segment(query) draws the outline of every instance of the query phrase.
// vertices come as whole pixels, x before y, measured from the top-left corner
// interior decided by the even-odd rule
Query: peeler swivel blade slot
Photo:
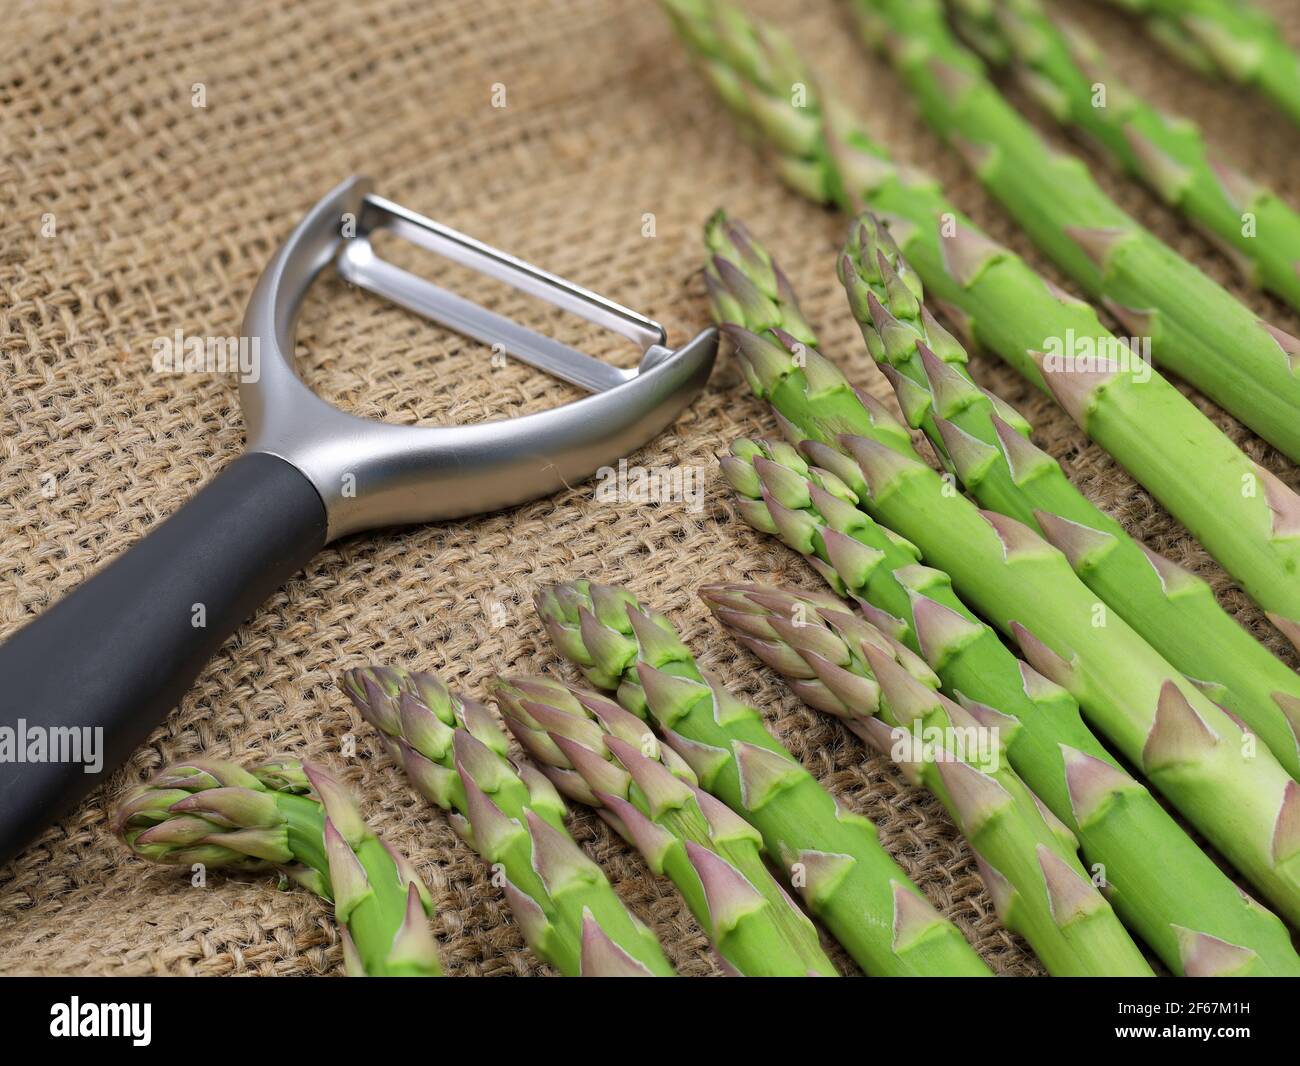
[[[590,356],[391,263],[377,255],[369,236],[382,228],[462,266],[497,280],[633,341],[652,364],[665,347],[664,327],[628,308],[381,197],[369,193],[364,199],[357,234],[341,249],[337,261],[338,274],[348,282],[490,346],[499,346],[507,353],[551,375],[593,393],[608,391],[633,379],[638,371],[621,369]]]

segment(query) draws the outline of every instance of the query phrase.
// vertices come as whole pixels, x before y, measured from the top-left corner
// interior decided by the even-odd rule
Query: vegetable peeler
[[[6,861],[43,828],[68,811],[149,736],[222,643],[263,600],[328,542],[371,528],[450,519],[498,510],[558,491],[647,443],[693,401],[707,381],[719,347],[716,329],[707,328],[678,349],[668,347],[663,326],[621,305],[373,194],[369,180],[352,176],[323,197],[303,219],[264,270],[248,303],[242,331],[260,357],[259,372],[240,381],[240,400],[247,431],[247,450],[155,530],[0,646],[0,864]],[[330,268],[346,281],[582,388],[592,395],[561,407],[512,419],[444,428],[399,426],[349,415],[317,396],[297,374],[293,358],[298,315],[311,283]],[[370,237],[381,229],[628,338],[644,352],[636,370],[606,364],[388,262],[376,254]],[[86,757],[100,737],[97,767]]]

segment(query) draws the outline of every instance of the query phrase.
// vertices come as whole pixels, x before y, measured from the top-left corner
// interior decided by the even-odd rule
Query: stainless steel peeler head
[[[318,491],[326,509],[329,540],[372,527],[447,519],[496,510],[555,492],[646,444],[688,406],[706,383],[717,353],[718,332],[707,328],[677,350],[667,346],[664,327],[640,314],[371,193],[368,179],[352,176],[321,199],[302,220],[263,272],[250,300],[243,325],[244,336],[256,340],[261,361],[256,381],[240,382],[240,396],[247,427],[249,451],[275,454],[301,471]],[[513,419],[450,427],[400,427],[347,414],[320,398],[299,378],[293,357],[298,316],[310,284],[330,266],[350,282],[587,390],[592,395],[561,407]],[[631,339],[645,354],[634,371],[608,365],[379,258],[370,237],[381,228]]]

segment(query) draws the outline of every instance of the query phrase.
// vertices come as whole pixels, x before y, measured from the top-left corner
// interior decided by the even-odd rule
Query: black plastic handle
[[[326,513],[318,493],[303,474],[280,457],[250,452],[231,463],[190,501],[146,537],[0,646],[0,729],[13,732],[0,739],[0,866],[108,777],[166,716],[220,645],[276,587],[304,565],[326,541]],[[92,754],[103,762],[96,772],[88,761]]]

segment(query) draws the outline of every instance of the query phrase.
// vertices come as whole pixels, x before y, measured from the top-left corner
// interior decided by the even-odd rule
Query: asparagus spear
[[[275,869],[334,904],[343,942],[345,967],[349,976],[440,976],[442,971],[428,919],[433,906],[428,891],[407,860],[370,831],[347,788],[323,767],[291,761],[269,763],[247,770],[228,762],[192,761],[167,767],[150,782],[131,791],[117,805],[112,816],[115,832],[140,856],[159,863],[241,870]]]
[[[980,180],[1048,256],[1136,335],[1149,337],[1154,357],[1292,458],[1300,462],[1300,341],[1265,323],[1219,285],[1147,231],[1109,199],[1077,158],[1057,155],[994,88],[977,57],[955,40],[945,24],[941,0],[852,0],[866,39],[886,52],[916,98],[925,119],[965,157]]]
[[[1242,0],[1109,0],[1113,5],[1133,11],[1144,18],[1152,36],[1180,61],[1206,75],[1221,75],[1234,82],[1253,87],[1278,105],[1295,122],[1300,125],[1300,59],[1287,43],[1275,21],[1259,8]]]
[[[1300,975],[1300,963],[1281,920],[1245,896],[1189,838],[1148,791],[1126,773],[1082,722],[1074,698],[1018,660],[954,593],[947,574],[918,564],[919,551],[856,508],[853,493],[828,470],[810,469],[790,444],[738,441],[722,464],[744,518],[756,528],[774,535],[805,556],[838,594],[855,598],[871,622],[925,658],[954,700],[1000,725],[1012,766],[1054,813],[1077,834],[1090,868],[1109,884],[1111,900],[1127,924],[1141,935],[1174,973],[1189,976]]]
[[[838,269],[871,354],[893,385],[908,422],[923,430],[940,457],[981,505],[1026,523],[1063,551],[1077,574],[1155,648],[1222,706],[1236,714],[1259,736],[1293,777],[1300,777],[1300,677],[1258,643],[1220,607],[1207,583],[1145,548],[1074,488],[1055,461],[1027,440],[1028,426],[1016,412],[972,383],[963,347],[924,310],[922,284],[877,220],[865,215],[853,228]]]
[[[557,649],[599,689],[616,692],[619,704],[640,718],[654,721],[665,739],[694,770],[701,785],[756,827],[785,877],[838,940],[869,974],[879,976],[989,976],[989,971],[955,928],[937,913],[878,843],[875,828],[867,819],[841,808],[764,726],[758,711],[736,699],[715,679],[702,672],[665,617],[645,609],[625,590],[579,581],[545,588],[536,599],[537,608]]]
[[[607,698],[545,678],[497,679],[493,689],[511,730],[560,792],[569,798],[591,806],[644,855],[654,871],[674,880],[732,974],[749,976],[837,976],[837,972],[821,948],[816,929],[770,875],[761,856],[762,838],[754,828],[699,787],[694,772],[672,749],[661,745],[643,722]]]
[[[564,829],[565,804],[547,778],[531,765],[509,761],[506,737],[485,705],[452,693],[436,676],[387,666],[348,670],[343,686],[363,717],[375,727],[419,793],[446,812],[457,833],[504,876],[504,891],[524,938],[536,955],[567,976],[671,976],[673,972],[652,932],[626,910],[599,867],[587,857]]]
[[[811,706],[841,718],[869,744],[901,765],[911,780],[933,790],[974,848],[982,877],[1004,923],[1025,938],[1053,976],[1152,976],[1152,971],[1076,857],[1077,839],[1030,791],[1006,762],[999,723],[931,691],[940,681],[927,667],[918,679],[915,654],[892,641],[833,597],[809,596],[798,591],[752,586],[711,586],[700,591],[707,605],[757,656],[791,681],[792,688]]]
[[[962,32],[990,62],[1007,64],[1054,118],[1074,127],[1171,206],[1178,208],[1216,244],[1250,281],[1300,308],[1300,215],[1276,195],[1212,156],[1194,122],[1170,118],[1122,85],[1107,68],[1100,48],[1079,28],[1055,22],[1038,0],[949,0],[957,25],[973,25],[974,32]],[[1115,310],[1121,321],[1130,317],[1122,307]]]
[[[891,234],[945,312],[974,341],[1001,356],[1036,385],[1054,394],[1068,413],[1191,531],[1261,606],[1292,643],[1300,647],[1300,497],[1240,451],[1184,397],[1153,370],[1145,382],[1104,365],[1100,373],[1057,365],[1045,376],[1034,356],[1050,338],[1071,338],[1100,352],[1114,351],[1120,342],[1103,328],[1092,308],[1049,285],[1018,257],[994,244],[952,206],[932,180],[893,162],[837,104],[812,97],[803,108],[791,106],[789,85],[810,86],[814,79],[772,27],[747,21],[735,8],[711,0],[665,0],[678,29],[727,104],[776,151],[779,170],[787,182],[812,199],[854,209],[864,199],[890,226]]]

